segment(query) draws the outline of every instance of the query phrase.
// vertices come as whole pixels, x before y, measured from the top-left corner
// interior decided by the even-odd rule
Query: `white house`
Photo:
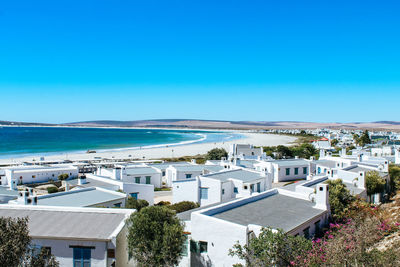
[[[176,181],[180,181],[194,178],[201,175],[205,174],[218,172],[224,170],[224,167],[216,165],[199,165],[195,164],[197,165],[175,165],[171,166],[166,169],[166,176],[167,186],[171,187],[173,182]]]
[[[309,173],[310,166],[310,162],[306,160],[302,159],[288,159],[286,160],[260,161],[259,163],[254,164],[255,168],[261,172],[267,172],[271,174],[273,178],[273,183],[303,179],[307,179],[306,178]]]
[[[324,138],[322,138],[318,140],[313,141],[312,144],[316,149],[332,149],[330,141],[328,138],[322,137]]]
[[[68,181],[68,184],[81,188],[96,187],[117,191],[119,190],[127,194],[127,195],[136,199],[143,199],[147,201],[150,205],[154,205],[154,185],[150,184],[142,184],[126,182],[121,180],[117,180],[106,177],[99,176],[91,174],[87,174],[85,177],[81,177],[78,179]]]
[[[233,158],[248,159],[265,159],[267,155],[263,152],[263,148],[261,147],[257,148],[252,145],[248,144],[232,144],[228,153],[228,157],[229,159]]]
[[[2,185],[7,184],[5,185],[14,186],[11,184],[23,184],[38,183],[47,182],[50,180],[58,180],[58,176],[61,174],[67,174],[71,178],[76,178],[78,175],[78,168],[74,166],[21,166],[19,167],[11,167],[5,169],[5,181],[1,181]]]
[[[28,222],[29,232],[33,243],[36,247],[48,249],[55,256],[61,267],[80,266],[102,267],[121,266],[134,266],[134,262],[128,258],[126,237],[127,231],[125,221],[135,210],[119,209],[89,208],[65,207],[35,206],[29,205],[0,205],[0,217],[9,217],[13,218],[22,217],[28,217]]]
[[[32,194],[32,189],[23,191],[19,191],[18,199],[10,201],[9,204],[30,205],[55,206],[74,207],[103,207],[108,208],[121,207],[125,207],[125,204],[127,196],[126,194],[98,187],[90,187],[86,188],[79,188],[63,192],[36,196]]]
[[[185,212],[178,214],[179,218],[185,222],[185,229],[190,239],[180,266],[231,266],[237,263],[245,264],[245,262],[236,257],[229,256],[229,250],[238,242],[242,245],[248,244],[249,239],[258,235],[263,227],[279,228],[292,235],[302,235],[309,238],[319,231],[327,224],[330,214],[328,184],[320,184],[312,201],[302,195],[282,189],[273,189],[254,196],[247,197],[221,204]]]
[[[226,201],[237,198],[250,196],[250,195],[266,191],[271,188],[271,177],[264,172],[260,172],[242,169],[237,169],[233,170],[228,170],[209,174],[201,175],[193,179],[178,180],[173,182],[172,193],[173,191],[173,204],[182,201],[191,201],[196,202],[203,206]]]

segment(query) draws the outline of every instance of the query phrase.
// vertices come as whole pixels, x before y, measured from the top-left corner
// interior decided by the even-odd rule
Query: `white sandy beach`
[[[130,158],[135,159],[146,159],[144,160],[154,159],[187,156],[193,156],[199,154],[204,154],[208,151],[216,147],[225,149],[228,151],[231,144],[235,143],[242,144],[251,144],[257,146],[266,146],[287,145],[295,141],[295,137],[279,135],[256,133],[240,132],[240,134],[245,136],[244,138],[227,142],[211,143],[194,143],[182,145],[163,147],[143,148],[139,150],[135,149],[118,150],[93,153],[90,154],[86,153],[67,153],[55,155],[49,155],[45,156],[45,161],[62,160],[66,159],[71,160],[89,160],[97,158],[122,159]],[[0,159],[0,164],[4,164],[14,162],[14,163],[33,160],[37,161],[41,160],[39,155],[12,159]]]

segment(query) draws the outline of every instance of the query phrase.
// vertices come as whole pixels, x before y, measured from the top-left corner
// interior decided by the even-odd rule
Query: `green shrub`
[[[48,186],[47,191],[49,194],[56,193],[59,191],[57,187],[49,187]]]

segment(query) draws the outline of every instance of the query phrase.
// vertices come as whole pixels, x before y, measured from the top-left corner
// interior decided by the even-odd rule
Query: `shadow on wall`
[[[206,259],[202,254],[192,252],[191,255],[191,266],[196,267],[211,267],[212,265],[211,261],[208,255],[206,255]]]

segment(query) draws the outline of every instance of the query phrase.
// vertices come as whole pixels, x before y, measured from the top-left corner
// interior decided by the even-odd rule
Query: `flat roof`
[[[126,198],[119,193],[112,191],[104,189],[102,190],[98,188],[90,187],[92,188],[87,188],[51,194],[46,195],[38,197],[38,205],[55,206],[86,207],[95,205],[100,204],[106,202],[113,201]]]
[[[194,165],[188,162],[163,162],[165,163],[160,163],[148,164],[146,165],[153,167],[164,170],[170,166],[173,165],[171,166],[182,165]]]
[[[276,194],[236,207],[213,215],[211,216],[217,218],[245,226],[253,224],[276,229],[280,228],[287,232],[292,230],[313,218],[326,212],[325,210],[318,209],[314,208],[315,204],[310,201],[308,201],[280,194],[281,193],[274,193]]]
[[[263,176],[259,173],[252,171],[241,169],[237,169],[235,170],[231,170],[227,171],[219,172],[212,174],[203,175],[203,177],[215,179],[217,179],[223,182],[228,180],[229,179],[235,179],[240,180],[244,182],[248,182],[259,179],[265,178],[265,176]]]
[[[356,173],[361,172],[376,171],[378,172],[381,177],[382,175],[382,177],[387,175],[387,173],[386,173],[369,168],[363,167],[359,165],[354,165],[356,166],[351,166],[348,168],[343,170],[352,172]]]
[[[78,185],[78,179],[74,179],[68,180],[67,181],[70,185],[77,186],[82,187],[80,188],[94,187],[98,187],[107,189],[111,190],[117,186],[119,186],[110,182],[110,183],[105,182],[86,177],[86,183],[82,184],[83,185]],[[101,178],[105,179],[109,179],[110,181],[117,181],[110,179],[111,178],[101,176]]]
[[[330,168],[336,168],[336,163],[338,162],[331,160],[317,160],[312,162],[315,163],[315,164]]]
[[[271,163],[280,165],[281,166],[291,166],[304,165],[308,165],[309,163],[309,162],[303,159],[290,159],[286,160],[279,160],[271,161]]]
[[[38,206],[30,207],[23,206],[15,207],[7,205],[0,205],[0,217],[20,218],[25,217],[29,218],[28,224],[30,236],[34,238],[72,239],[89,240],[110,240],[113,233],[125,219],[127,215],[127,211],[122,212],[118,210],[111,209],[107,212],[102,212],[103,209],[98,209],[98,211],[88,208],[80,209],[76,211],[47,209]]]
[[[128,176],[132,175],[149,174],[153,174],[160,173],[157,170],[151,167],[135,167],[131,168],[126,168],[126,172]]]
[[[9,187],[1,186],[0,187],[0,195],[15,196],[17,197],[18,195],[18,191],[16,190],[10,190]]]

